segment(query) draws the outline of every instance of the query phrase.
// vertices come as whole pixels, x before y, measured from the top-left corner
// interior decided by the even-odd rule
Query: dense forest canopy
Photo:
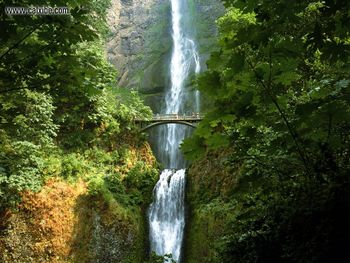
[[[227,8],[226,14],[218,20],[220,49],[212,54],[208,63],[208,71],[198,78],[198,88],[215,103],[192,137],[186,140],[182,147],[187,156],[192,159],[197,159],[207,153],[227,148],[233,151],[225,164],[235,170],[240,169],[239,183],[230,198],[234,209],[224,237],[219,241],[220,258],[217,262],[345,262],[349,257],[349,219],[350,103],[350,63],[350,2],[333,0],[325,1],[224,1]],[[248,183],[250,187],[242,191],[243,185]]]

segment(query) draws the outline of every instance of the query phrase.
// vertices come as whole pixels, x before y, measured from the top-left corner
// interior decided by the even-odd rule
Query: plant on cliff
[[[274,2],[249,0],[245,1],[224,1],[228,9],[225,15],[218,20],[220,50],[213,53],[208,63],[208,71],[198,79],[199,89],[214,100],[214,106],[200,125],[192,138],[186,140],[182,147],[189,158],[198,158],[207,152],[229,146],[234,152],[226,163],[233,166],[239,163],[242,168],[237,188],[233,190],[232,198],[238,199],[239,203],[232,212],[236,215],[227,225],[226,235],[217,244],[222,257],[218,262],[343,262],[350,257],[344,244],[349,241],[348,229],[349,205],[343,201],[349,198],[349,156],[350,87],[349,66],[350,59],[349,14],[350,3],[343,1],[283,1]],[[238,194],[239,184],[252,183],[243,192]]]

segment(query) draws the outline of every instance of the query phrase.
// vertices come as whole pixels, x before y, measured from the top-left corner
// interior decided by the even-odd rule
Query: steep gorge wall
[[[162,106],[160,101],[163,101],[164,91],[169,82],[169,65],[172,47],[171,30],[171,11],[170,0],[112,0],[112,5],[109,12],[108,21],[111,31],[107,46],[107,53],[109,61],[116,67],[119,72],[118,85],[139,90],[144,95],[147,104],[152,107],[155,112],[158,112]],[[186,29],[195,36],[203,66],[211,51],[215,48],[216,31],[215,21],[224,11],[221,1],[217,0],[210,1],[198,0],[189,0],[188,4],[192,27]]]
[[[226,150],[219,152],[208,152],[206,156],[192,164],[187,172],[186,197],[186,202],[188,206],[188,211],[186,227],[184,263],[221,263],[218,255],[223,235],[227,233],[232,215],[236,208],[232,203],[232,193],[237,186],[240,169],[238,165],[235,169],[230,168],[226,163],[229,159],[230,154],[232,154],[230,150]]]
[[[108,17],[111,33],[107,46],[107,53],[109,61],[116,67],[119,72],[119,85],[139,90],[144,94],[154,94],[155,96],[161,92],[167,81],[167,68],[163,66],[168,64],[169,54],[171,47],[170,25],[169,21],[170,13],[170,2],[166,0],[112,0],[112,5]]]

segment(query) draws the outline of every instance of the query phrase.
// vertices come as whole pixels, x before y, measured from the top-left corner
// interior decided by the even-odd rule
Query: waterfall
[[[185,222],[185,206],[184,202],[185,182],[185,169],[186,164],[179,149],[179,145],[188,132],[188,128],[182,125],[168,124],[161,132],[157,142],[159,146],[163,147],[162,161],[166,168],[161,174],[159,180],[154,189],[154,200],[149,209],[150,234],[151,250],[155,252],[159,255],[172,254],[173,259],[178,263],[181,259],[181,248],[182,246]],[[200,69],[200,60],[196,48],[195,42],[189,37],[183,28],[189,28],[191,25],[184,25],[183,14],[186,14],[186,1],[180,0],[171,0],[172,20],[172,30],[173,48],[170,67],[170,73],[171,85],[165,97],[165,106],[164,113],[169,114],[184,114],[188,109],[199,113],[200,103],[200,96],[199,92],[195,92],[194,99],[194,104],[191,108],[185,105],[185,83],[190,73],[199,73]]]
[[[159,255],[172,254],[173,258],[178,261],[180,257],[180,252],[183,236],[183,231],[185,223],[185,208],[184,204],[185,178],[185,170],[183,169],[176,171],[166,169],[161,173],[160,178],[155,187],[155,202],[151,205],[150,224],[151,248]]]

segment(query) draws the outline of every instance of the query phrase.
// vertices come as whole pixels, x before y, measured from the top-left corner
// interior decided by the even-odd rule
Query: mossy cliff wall
[[[155,112],[159,112],[163,98],[165,89],[169,83],[169,66],[172,48],[171,29],[171,11],[170,0],[112,0],[112,5],[109,12],[108,21],[111,31],[107,45],[107,54],[109,59],[119,72],[119,85],[139,90],[144,96],[148,105],[152,107]],[[209,2],[202,0],[188,0],[188,15],[191,27],[183,30],[191,31],[191,35],[196,39],[203,66],[205,65],[205,61],[211,51],[215,48],[216,30],[215,21],[217,17],[223,13],[224,9],[220,0],[214,0]]]
[[[186,202],[188,206],[185,241],[185,263],[220,263],[218,255],[219,251],[218,246],[220,244],[222,236],[226,233],[230,217],[234,208],[229,200],[232,191],[236,185],[239,169],[231,170],[225,163],[229,155],[228,151],[224,151],[219,153],[211,153],[201,160],[196,162],[188,169],[186,193]]]

